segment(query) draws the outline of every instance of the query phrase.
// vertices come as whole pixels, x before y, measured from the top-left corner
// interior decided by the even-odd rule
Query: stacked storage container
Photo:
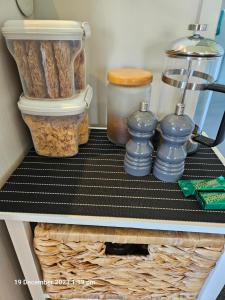
[[[23,116],[25,122],[30,129],[36,151],[39,155],[58,157],[63,157],[72,156],[78,153],[78,145],[87,143],[88,139],[88,115],[87,110],[91,101],[92,95],[92,91],[91,87],[86,85],[86,64],[84,42],[86,38],[90,36],[90,28],[87,22],[82,23],[71,21],[35,20],[12,20],[5,22],[2,31],[6,39],[7,45],[16,62],[18,69],[24,93],[18,104]]]

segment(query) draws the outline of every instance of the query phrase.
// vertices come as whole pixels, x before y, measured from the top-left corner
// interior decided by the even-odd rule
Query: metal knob
[[[141,102],[140,105],[140,111],[143,112],[147,112],[148,110],[148,103],[144,102]]]
[[[185,105],[183,103],[179,103],[176,105],[176,109],[175,114],[179,116],[183,115],[184,113]]]
[[[189,24],[188,29],[188,30],[195,31],[206,31],[208,26],[207,24]]]

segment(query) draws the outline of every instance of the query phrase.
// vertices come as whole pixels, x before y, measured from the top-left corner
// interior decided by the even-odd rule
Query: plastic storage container
[[[86,39],[90,37],[91,35],[91,33],[89,25],[86,25],[86,23],[83,23],[80,25],[84,26],[83,24],[85,24],[85,32],[83,39],[83,48],[79,54],[77,56],[74,62],[74,72],[75,88],[77,92],[79,92],[85,89],[87,84],[87,77],[86,79],[87,68],[86,70],[87,59],[85,47]]]
[[[86,87],[86,54],[85,49],[82,49],[82,50],[77,56],[74,63],[74,76],[75,86],[76,92],[79,92],[85,89]]]
[[[89,118],[88,113],[87,111],[83,113],[83,118],[79,126],[79,145],[82,145],[87,143],[89,138]]]
[[[87,110],[92,98],[92,89],[89,85],[86,90],[72,99],[52,102],[53,101],[41,101],[35,100],[31,101],[23,96],[21,96],[18,106],[21,111],[23,119],[29,128],[32,136],[34,146],[37,154],[50,157],[70,157],[76,155],[78,152],[78,146],[87,142],[89,137]]]
[[[74,75],[74,63],[77,57],[83,51],[83,42],[85,38],[90,35],[90,28],[87,22],[82,23],[71,21],[37,20],[12,20],[5,22],[2,31],[6,39],[8,48],[13,56],[17,64],[22,84],[25,97],[34,99],[44,99],[49,98],[53,99],[64,98],[70,98],[75,94],[76,90]],[[80,67],[80,59],[77,63],[77,72],[85,72],[85,63]]]
[[[108,92],[107,115],[107,134],[110,141],[118,145],[124,146],[129,139],[129,135],[127,125],[127,119],[131,114],[139,109],[140,102],[144,101],[150,104],[151,84],[153,77],[152,72],[139,69],[130,68],[126,69],[115,69],[108,72]]]

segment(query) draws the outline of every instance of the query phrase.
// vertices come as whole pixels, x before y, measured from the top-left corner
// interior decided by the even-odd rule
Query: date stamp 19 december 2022
[[[63,285],[67,286],[72,285],[83,285],[88,286],[95,285],[95,281],[89,280],[78,279],[78,280],[73,279],[69,280],[62,279],[54,280],[49,280],[51,281],[45,280],[31,280],[21,279],[17,279],[15,280],[14,281],[15,285],[29,285],[42,286],[59,285]]]

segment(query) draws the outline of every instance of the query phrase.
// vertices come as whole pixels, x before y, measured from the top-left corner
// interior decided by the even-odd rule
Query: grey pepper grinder
[[[181,178],[183,174],[184,170],[184,165],[187,154],[186,144],[190,136],[194,129],[194,123],[187,115],[183,114],[184,110],[184,105],[181,103],[177,104],[177,105],[175,114],[171,114],[166,116],[161,122],[161,132],[163,141],[158,150],[153,170],[153,175],[157,178],[163,181],[168,182],[175,182]]]
[[[131,175],[136,176],[146,176],[151,172],[152,160],[151,155],[152,157],[153,146],[150,140],[154,133],[155,129],[157,125],[157,120],[153,113],[148,110],[148,103],[141,102],[139,111],[132,114],[128,119],[128,131],[131,137],[131,138],[126,145],[126,153],[124,162],[124,166],[125,172]]]

